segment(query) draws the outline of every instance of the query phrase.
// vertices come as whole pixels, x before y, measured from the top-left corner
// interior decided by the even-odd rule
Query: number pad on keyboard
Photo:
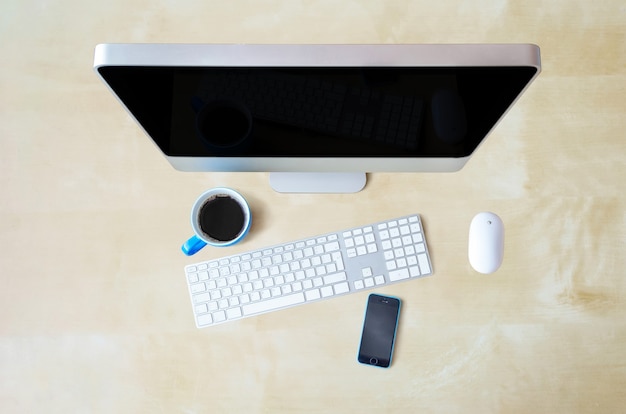
[[[418,216],[412,216],[377,224],[376,228],[384,261],[383,268],[377,267],[375,271],[369,266],[360,268],[362,278],[354,280],[354,288],[360,290],[406,279],[432,274],[426,249],[426,243],[422,231]]]
[[[346,254],[348,258],[352,258],[368,254],[376,253],[378,250],[373,229],[370,225],[366,227],[346,231],[342,233],[344,243],[346,247]]]

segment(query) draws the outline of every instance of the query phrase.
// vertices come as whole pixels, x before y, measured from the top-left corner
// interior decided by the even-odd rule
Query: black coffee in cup
[[[244,229],[246,219],[244,210],[238,201],[228,195],[216,195],[206,200],[199,211],[199,221],[200,229],[211,239],[221,242],[226,242],[235,239]]]

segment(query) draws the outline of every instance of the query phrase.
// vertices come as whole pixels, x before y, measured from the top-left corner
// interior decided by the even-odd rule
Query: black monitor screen
[[[386,68],[376,67],[238,68],[105,66],[97,70],[167,156],[205,157],[209,156],[244,157],[464,157],[470,155],[537,72],[535,67],[450,67],[442,68],[400,67]]]

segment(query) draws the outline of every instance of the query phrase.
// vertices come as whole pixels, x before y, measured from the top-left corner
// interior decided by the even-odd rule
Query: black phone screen
[[[396,298],[372,294],[368,298],[368,302],[366,310],[358,357],[360,363],[382,367],[390,367],[400,309],[400,300]]]

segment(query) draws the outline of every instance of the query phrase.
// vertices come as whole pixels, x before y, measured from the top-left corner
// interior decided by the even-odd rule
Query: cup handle
[[[196,253],[208,244],[202,240],[194,235],[185,242],[182,246],[182,250],[185,255],[190,256]]]

